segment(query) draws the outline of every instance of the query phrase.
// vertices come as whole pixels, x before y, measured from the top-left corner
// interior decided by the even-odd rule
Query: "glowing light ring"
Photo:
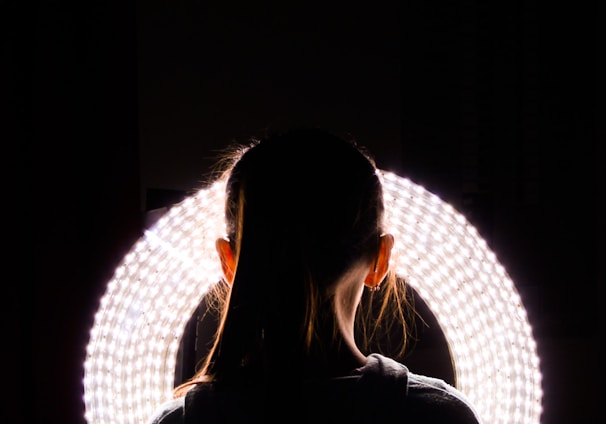
[[[389,226],[397,241],[392,261],[398,275],[405,278],[428,305],[442,328],[453,359],[458,388],[469,397],[486,423],[539,423],[542,411],[541,377],[535,343],[525,310],[514,284],[474,227],[457,211],[424,188],[394,174],[383,171]],[[214,248],[214,240],[224,233],[223,216],[223,184],[218,182],[174,206],[134,245],[115,272],[101,301],[90,336],[84,368],[84,386],[85,418],[90,424],[144,423],[157,406],[172,395],[177,350],[185,327],[209,285],[219,280],[221,274]]]

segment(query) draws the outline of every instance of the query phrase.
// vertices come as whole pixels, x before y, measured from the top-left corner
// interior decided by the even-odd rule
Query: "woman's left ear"
[[[233,284],[235,272],[235,259],[232,248],[230,243],[227,239],[223,238],[218,238],[215,243],[215,247],[220,259],[223,275],[226,282],[231,285]]]
[[[372,290],[377,290],[389,270],[389,265],[391,257],[391,253],[394,245],[394,238],[392,234],[383,234],[380,239],[380,246],[378,254],[374,261],[371,263],[369,272],[366,277],[364,282],[365,286]]]

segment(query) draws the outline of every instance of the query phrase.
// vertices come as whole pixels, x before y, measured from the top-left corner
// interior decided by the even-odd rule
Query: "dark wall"
[[[9,311],[2,324],[19,332],[2,346],[10,361],[5,363],[9,373],[5,381],[9,394],[0,413],[0,422],[83,423],[82,368],[88,336],[99,300],[114,269],[141,232],[141,217],[139,193],[139,148],[137,115],[136,8],[128,2],[60,2],[9,2],[3,14],[7,36],[4,40],[4,66],[10,77],[3,86],[8,97],[12,113],[5,143],[17,149],[18,156],[5,156],[5,165],[17,171],[6,184],[19,184],[19,203],[8,197],[6,206],[16,209],[20,244],[19,265],[5,284],[15,290],[14,296],[3,297],[3,309]]]
[[[18,157],[19,209],[18,251],[27,253],[18,263],[28,279],[7,288],[4,327],[16,344],[8,344],[9,379],[15,386],[13,401],[25,422],[84,423],[81,382],[84,351],[97,303],[114,268],[141,233],[147,193],[155,193],[153,207],[163,204],[157,193],[179,193],[197,186],[217,151],[231,140],[298,123],[316,124],[356,136],[376,153],[379,164],[414,180],[462,210],[479,229],[519,287],[536,332],[545,380],[545,423],[592,422],[596,409],[597,340],[603,333],[604,274],[601,260],[604,256],[603,85],[597,9],[530,2],[427,2],[413,6],[388,1],[372,7],[285,6],[209,7],[187,2],[59,2],[44,4],[9,4],[5,49],[8,131],[15,130]]]

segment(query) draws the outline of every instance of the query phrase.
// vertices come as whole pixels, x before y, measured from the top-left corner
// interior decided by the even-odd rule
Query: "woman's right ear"
[[[224,238],[218,238],[215,243],[216,250],[219,256],[222,270],[225,281],[230,285],[234,284],[233,283],[235,272],[235,259],[232,248],[229,241]]]

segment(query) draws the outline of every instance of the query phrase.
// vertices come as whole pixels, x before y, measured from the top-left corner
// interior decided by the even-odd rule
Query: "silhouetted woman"
[[[270,136],[236,150],[223,177],[227,178],[225,214],[227,234],[215,242],[224,277],[214,288],[221,313],[216,339],[205,361],[193,377],[175,389],[175,398],[160,406],[150,422],[154,424],[189,423],[262,423],[277,420],[292,422],[375,423],[383,420],[406,423],[480,423],[472,406],[462,393],[441,380],[412,373],[402,364],[383,354],[367,351],[369,339],[377,329],[389,327],[384,320],[399,316],[403,347],[406,333],[406,307],[403,285],[390,270],[390,258],[395,239],[383,229],[384,206],[381,178],[373,160],[362,147],[329,133],[313,129],[301,129]],[[375,305],[369,310],[363,310],[362,298],[365,288],[374,299],[365,306]]]

